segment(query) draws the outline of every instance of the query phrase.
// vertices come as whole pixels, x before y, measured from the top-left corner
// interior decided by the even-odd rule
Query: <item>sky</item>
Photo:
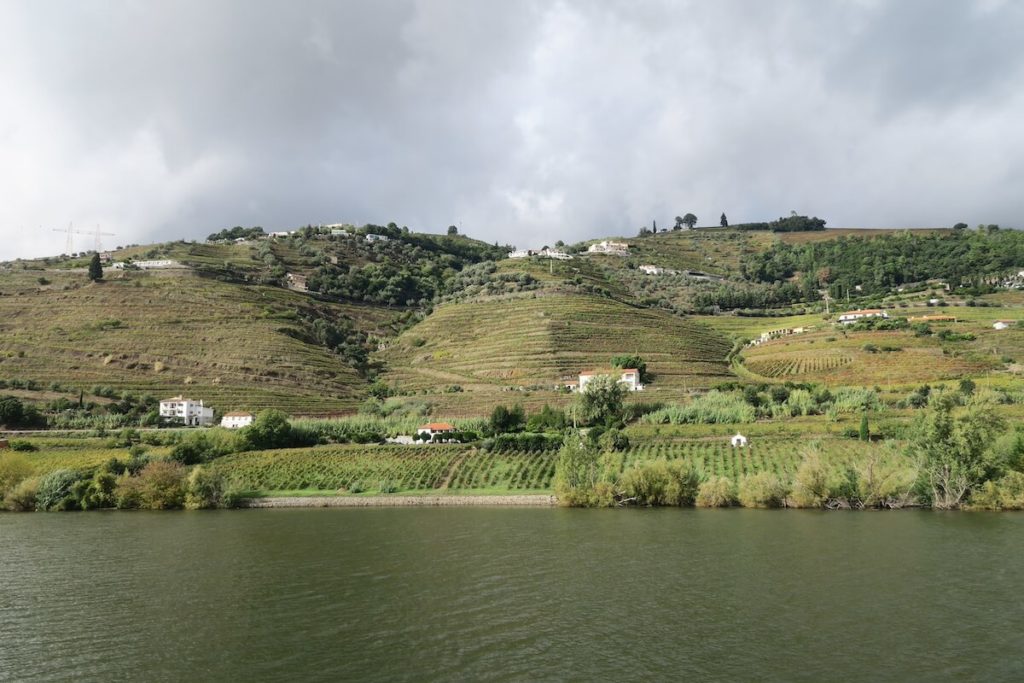
[[[54,229],[110,232],[103,246],[203,238],[225,227],[261,225],[269,231],[320,223],[396,223],[422,232],[443,232],[452,223],[472,237],[522,247],[637,232],[641,226],[671,227],[675,216],[693,212],[701,225],[770,220],[794,211],[825,218],[832,227],[926,227],[986,223],[1024,226],[1024,2],[906,0],[723,0],[691,2],[668,0],[379,0],[372,2],[232,0],[0,0],[0,259],[61,254],[67,237]],[[75,250],[92,248],[93,236],[75,234]]]

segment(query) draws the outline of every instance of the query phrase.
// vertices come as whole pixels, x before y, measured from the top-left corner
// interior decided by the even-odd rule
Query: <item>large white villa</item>
[[[160,417],[179,422],[187,426],[206,426],[214,423],[214,413],[213,408],[205,406],[202,400],[196,400],[182,397],[178,396],[160,401],[159,410]]]

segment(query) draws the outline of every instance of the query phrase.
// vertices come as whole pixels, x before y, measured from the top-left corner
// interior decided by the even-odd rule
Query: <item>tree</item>
[[[99,253],[94,253],[88,267],[88,276],[91,281],[96,282],[103,279],[103,271]]]
[[[728,227],[728,220],[725,213],[723,212],[720,219],[720,223],[721,227]]]
[[[593,445],[585,442],[578,432],[571,432],[565,438],[557,459],[554,481],[554,488],[560,504],[572,506],[585,506],[594,503],[594,488],[598,480],[599,470],[599,453]]]
[[[965,230],[969,227],[968,224],[961,222],[957,222],[953,227],[954,230],[958,231]]]
[[[658,231],[656,220],[652,220],[652,232],[656,234]]]
[[[638,370],[640,376],[639,378],[641,383],[647,382],[648,378],[646,362],[638,355],[618,355],[611,358],[611,363],[612,367],[622,369],[634,369]]]
[[[943,509],[958,508],[974,489],[998,474],[995,459],[989,452],[990,447],[1005,427],[1004,421],[988,409],[975,410],[957,418],[952,417],[953,400],[941,397],[919,425],[908,447],[909,454],[920,461],[921,485],[931,493],[933,507]]]
[[[698,219],[693,213],[688,213],[683,217],[682,222],[686,224],[689,229],[693,229]]]
[[[24,419],[24,406],[19,398],[11,396],[4,396],[0,398],[0,425],[8,427],[13,427],[20,426]]]
[[[489,421],[489,429],[492,434],[501,434],[521,431],[526,423],[525,411],[521,405],[517,405],[510,409],[503,405],[497,405],[492,411]]]
[[[591,380],[580,394],[578,399],[582,416],[589,424],[596,425],[612,426],[621,422],[625,389],[616,378],[605,375],[599,375]]]
[[[682,217],[676,215],[675,220],[675,224],[673,229],[676,230],[681,230],[682,227],[684,222]]]
[[[859,439],[866,442],[870,440],[870,431],[867,412],[863,410],[861,417],[859,429]]]
[[[241,436],[249,448],[253,450],[283,448],[290,446],[292,441],[292,429],[287,417],[283,412],[276,410],[265,410],[258,415],[253,424],[243,429]]]
[[[453,225],[450,225],[447,230],[447,234],[450,236],[454,236],[458,235],[458,231],[457,226]]]

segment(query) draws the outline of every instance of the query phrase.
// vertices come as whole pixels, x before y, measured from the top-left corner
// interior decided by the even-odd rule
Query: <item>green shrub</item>
[[[38,451],[38,447],[30,442],[23,440],[12,440],[9,444],[11,450],[21,452],[34,452]]]
[[[33,471],[33,468],[27,457],[18,453],[10,453],[0,452],[0,498],[15,487],[22,481],[30,477]]]
[[[643,416],[641,422],[649,424],[728,424],[753,422],[756,418],[756,409],[745,400],[742,393],[713,390],[696,398],[685,405],[673,404]]]
[[[120,508],[165,509],[179,508],[183,506],[185,495],[185,468],[179,463],[171,461],[154,461],[145,466],[136,477],[123,475],[118,478],[114,493],[116,505]]]
[[[114,493],[117,483],[117,478],[114,473],[101,469],[90,478],[84,478],[77,481],[72,487],[71,493],[75,501],[76,506],[84,510],[115,507],[115,498]]]
[[[188,475],[185,486],[184,508],[192,510],[225,507],[225,494],[226,484],[222,473],[212,471],[201,466],[196,466]]]
[[[26,512],[35,510],[37,507],[37,496],[39,480],[35,478],[29,478],[23,480],[6,493],[4,497],[4,503],[8,510],[19,512]]]
[[[37,509],[43,511],[56,511],[74,509],[77,503],[72,495],[72,488],[82,477],[77,471],[66,469],[60,469],[49,473],[40,478],[37,493]]]
[[[736,492],[734,483],[728,477],[720,476],[711,478],[701,483],[695,501],[696,506],[708,508],[733,506],[736,502]]]
[[[970,499],[971,507],[983,509],[1004,510],[1024,510],[1024,473],[1012,471],[997,480],[990,480],[981,485],[979,489],[974,492]]]
[[[753,475],[744,476],[739,482],[738,491],[738,500],[743,507],[768,508],[784,507],[788,491],[787,487],[777,475],[771,472],[764,471]]]
[[[618,483],[621,496],[625,499],[640,505],[661,506],[659,505],[684,506],[693,505],[697,495],[700,483],[699,475],[688,462],[680,460],[668,461],[659,459],[651,462],[639,463],[628,469],[620,476]]]

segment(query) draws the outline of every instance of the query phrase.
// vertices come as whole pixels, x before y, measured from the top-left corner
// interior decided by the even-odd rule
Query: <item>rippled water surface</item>
[[[323,509],[166,513],[0,514],[0,679],[108,680],[516,680],[677,679],[1024,680],[1024,514],[861,513],[663,510],[633,511],[523,509]]]

